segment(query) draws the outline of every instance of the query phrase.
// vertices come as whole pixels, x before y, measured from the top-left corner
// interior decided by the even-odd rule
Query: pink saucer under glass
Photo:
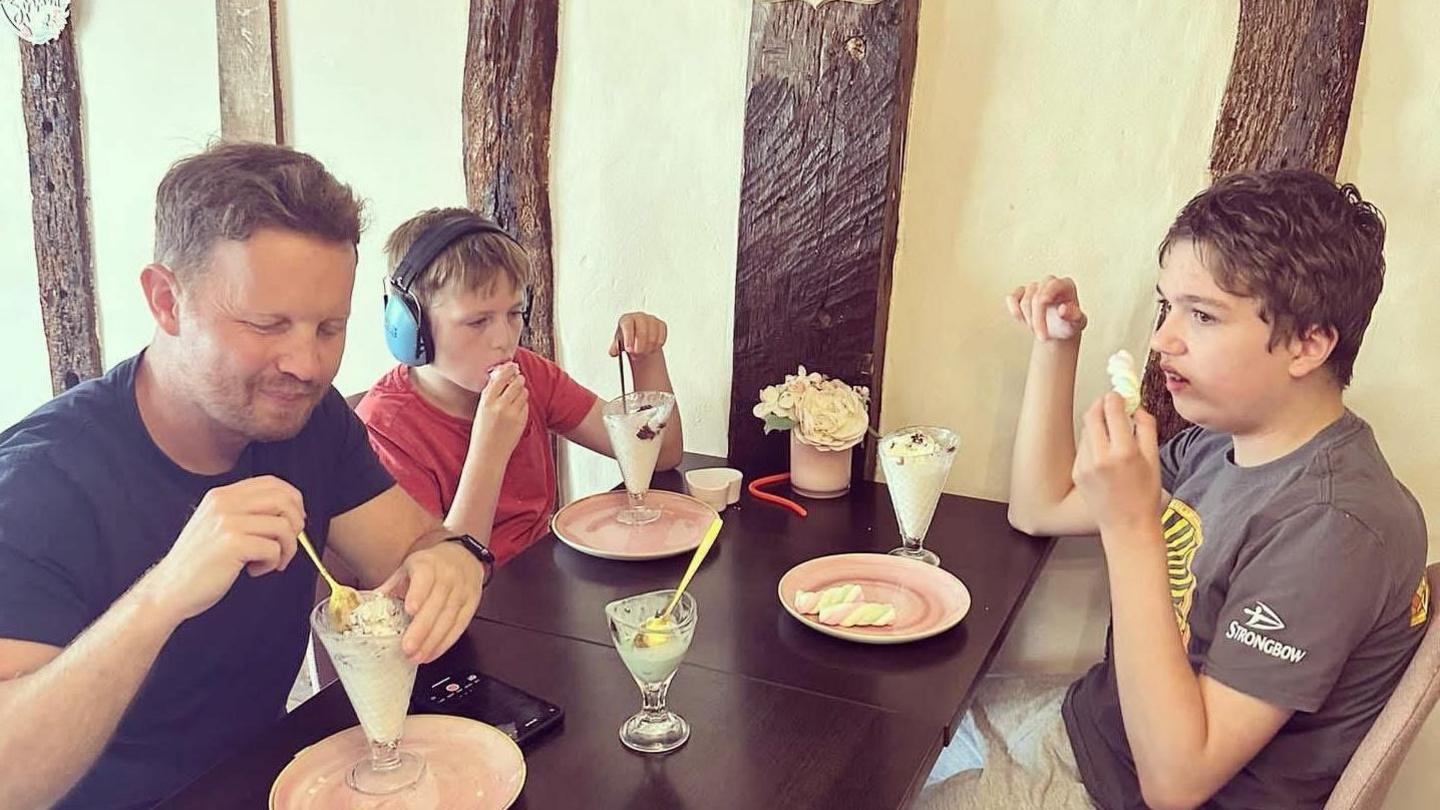
[[[397,793],[380,796],[363,795],[347,786],[345,775],[355,761],[367,755],[368,746],[364,733],[358,725],[337,733],[299,752],[280,774],[272,786],[269,803],[270,810],[352,810],[379,808],[402,810],[460,807],[482,810],[504,810],[512,805],[524,787],[526,768],[521,750],[507,735],[492,726],[466,718],[442,715],[407,716],[402,748],[424,755],[427,770],[415,785]]]
[[[958,624],[971,607],[971,597],[963,582],[944,569],[919,561],[879,553],[848,553],[815,558],[796,565],[783,575],[777,588],[782,606],[796,619],[822,633],[854,642],[873,644],[893,644],[915,641],[942,633]],[[858,584],[862,588],[864,601],[894,604],[896,612],[894,624],[882,627],[844,627],[822,624],[814,614],[800,614],[793,605],[797,590],[818,591],[841,584]]]
[[[627,494],[624,490],[601,493],[572,502],[557,512],[551,522],[552,531],[563,543],[584,554],[605,559],[630,561],[659,559],[692,552],[699,546],[708,528],[719,517],[714,509],[695,498],[677,493],[651,489],[646,496],[646,503],[661,510],[660,518],[650,523],[637,526],[621,523],[614,516],[630,504]]]

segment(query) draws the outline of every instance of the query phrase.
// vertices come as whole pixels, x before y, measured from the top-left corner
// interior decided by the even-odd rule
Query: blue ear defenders
[[[447,218],[429,228],[416,240],[387,280],[387,292],[384,298],[384,320],[386,344],[393,356],[400,362],[410,366],[422,366],[432,361],[434,354],[433,340],[423,307],[412,292],[414,282],[444,250],[460,238],[477,233],[495,233],[516,241],[495,222],[473,214],[461,214]]]

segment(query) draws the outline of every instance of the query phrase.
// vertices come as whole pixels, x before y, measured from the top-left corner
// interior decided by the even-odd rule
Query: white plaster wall
[[[19,39],[0,42],[0,98],[11,99],[11,104],[0,104],[0,344],[5,345],[4,384],[0,389],[0,425],[9,426],[51,395],[49,368],[39,305],[25,131],[22,108],[16,100],[20,97]]]
[[[1141,351],[1153,312],[1156,245],[1179,206],[1205,184],[1209,143],[1232,52],[1236,10],[1227,3],[1137,8],[1135,3],[1075,4],[1051,1],[1023,3],[923,3],[887,350],[882,421],[884,429],[912,423],[946,423],[962,435],[962,448],[948,486],[954,492],[1000,500],[1007,495],[1011,449],[1029,349],[1027,333],[1011,324],[1001,302],[1014,287],[1045,274],[1075,276],[1090,322],[1082,354],[1077,401],[1087,403],[1105,389],[1104,359],[1118,347]],[[1070,540],[1059,549],[1031,595],[996,665],[1002,669],[1079,670],[1099,655],[1108,609],[1100,552],[1093,540]]]
[[[139,351],[153,334],[153,321],[143,301],[138,273],[153,257],[155,187],[175,159],[203,149],[220,134],[214,4],[162,0],[143,4],[83,3],[76,9],[77,61],[82,89],[88,188],[91,196],[96,288],[99,303],[102,353],[107,367]]]
[[[551,171],[559,358],[572,375],[606,399],[619,395],[618,368],[606,352],[620,314],[638,309],[652,312],[668,323],[667,361],[683,413],[687,450],[723,455],[726,449],[744,93],[750,8],[746,1],[663,3],[638,7],[618,0],[589,0],[562,4],[554,110]],[[570,448],[567,490],[572,498],[611,487],[620,479],[614,462],[579,448]]]
[[[368,203],[368,225],[362,239],[345,356],[335,384],[346,395],[364,391],[394,364],[383,342],[381,291],[387,265],[382,245],[390,232],[402,222],[427,207],[466,205],[461,146],[460,102],[469,8],[467,0],[427,0],[422,14],[406,3],[358,3],[345,0],[306,0],[279,3],[279,47],[288,143],[319,158],[340,180],[349,183]]]
[[[1434,275],[1440,264],[1440,153],[1432,133],[1440,116],[1440,54],[1433,45],[1440,37],[1440,16],[1426,3],[1372,3],[1339,178],[1356,183],[1365,196],[1380,205],[1387,219],[1387,281],[1362,349],[1348,403],[1371,423],[1395,473],[1419,499],[1426,513],[1431,542],[1430,560],[1440,559],[1440,469],[1435,453],[1440,444],[1440,367],[1433,350],[1440,345],[1440,287]],[[1386,806],[1395,810],[1434,807],[1440,790],[1440,774],[1433,765],[1440,757],[1440,715],[1431,714],[1394,785]]]

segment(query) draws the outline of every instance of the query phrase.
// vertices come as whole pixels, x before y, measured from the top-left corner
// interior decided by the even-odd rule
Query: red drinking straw
[[[789,473],[781,473],[752,480],[747,489],[751,496],[759,500],[777,505],[788,509],[794,512],[802,518],[808,515],[807,509],[790,499],[762,491],[761,487],[789,481],[791,477]]]

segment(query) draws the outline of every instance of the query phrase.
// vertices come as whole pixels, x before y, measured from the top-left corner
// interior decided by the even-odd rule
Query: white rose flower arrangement
[[[853,386],[821,374],[807,371],[802,364],[795,375],[787,375],[783,383],[761,389],[758,404],[752,409],[755,416],[763,420],[766,434],[775,430],[791,430],[799,442],[822,450],[839,451],[853,447],[863,439],[869,427],[869,389],[862,386]]]

